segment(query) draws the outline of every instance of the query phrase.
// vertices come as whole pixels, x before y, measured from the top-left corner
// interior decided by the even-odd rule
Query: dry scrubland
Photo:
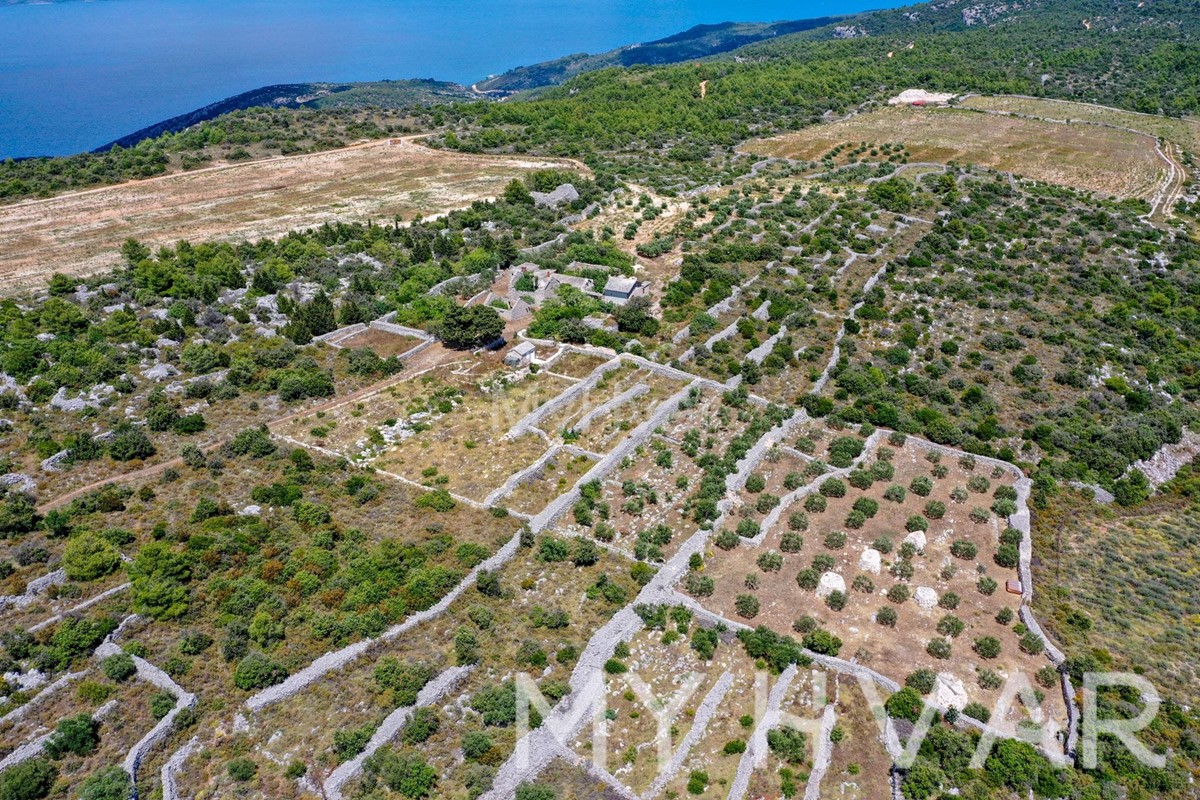
[[[92,274],[119,264],[119,244],[133,236],[152,248],[181,240],[251,240],[330,222],[378,220],[436,214],[497,195],[511,179],[534,170],[579,166],[551,159],[481,156],[431,150],[401,138],[332,151],[201,170],[0,207],[0,271],[9,290],[41,283],[53,272]]]
[[[858,142],[903,142],[913,162],[962,162],[1013,173],[1041,181],[1122,197],[1149,198],[1155,191],[1163,165],[1155,152],[1155,140],[1149,135],[1092,125],[1068,125],[1048,121],[979,113],[959,109],[894,107],[860,114],[829,125],[818,125],[795,133],[756,142],[745,147],[749,152],[769,156],[816,161],[840,144]]]

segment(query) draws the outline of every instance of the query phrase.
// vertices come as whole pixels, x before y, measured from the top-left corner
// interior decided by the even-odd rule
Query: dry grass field
[[[751,143],[744,149],[760,155],[812,160],[819,159],[839,144],[867,142],[901,142],[908,148],[911,162],[962,162],[1013,173],[1033,179],[1116,196],[1147,198],[1153,195],[1165,166],[1155,152],[1155,140],[1149,135],[1093,125],[1070,125],[1042,120],[978,113],[967,110],[893,107],[858,115],[832,124],[811,127],[795,133]]]
[[[1200,120],[1188,118],[1177,118],[1132,112],[1104,106],[1060,100],[1055,100],[1014,96],[973,96],[963,100],[960,105],[965,108],[993,111],[1036,117],[1052,121],[1086,122],[1094,124],[1124,127],[1166,139],[1193,151],[1200,150]]]
[[[404,139],[391,139],[334,151],[211,168],[0,207],[0,269],[10,290],[42,283],[53,272],[89,274],[113,267],[119,262],[118,246],[132,236],[153,247],[185,239],[224,240],[255,239],[334,221],[391,220],[394,216],[434,215],[498,194],[509,180],[533,169],[577,168],[577,164],[549,159],[479,156],[437,151]]]

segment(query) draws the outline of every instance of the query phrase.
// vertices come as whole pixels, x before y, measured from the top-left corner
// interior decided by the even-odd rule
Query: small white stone
[[[846,589],[845,581],[841,575],[833,572],[825,572],[821,577],[815,593],[819,597],[824,598],[828,596],[834,591],[839,591],[844,593]]]
[[[925,533],[921,531],[913,531],[906,536],[903,541],[907,543],[912,543],[918,552],[925,550],[927,539]]]
[[[937,605],[938,599],[938,594],[933,588],[927,587],[917,587],[915,594],[915,601],[921,608],[930,609]]]
[[[881,571],[881,553],[873,548],[866,548],[863,551],[858,564],[860,571],[878,575]]]

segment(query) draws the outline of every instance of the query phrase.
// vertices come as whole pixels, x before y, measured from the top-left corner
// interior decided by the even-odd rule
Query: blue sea
[[[507,69],[578,52],[595,52],[670,35],[702,22],[794,20],[901,4],[890,0],[745,0],[736,3],[705,0],[275,0],[70,0],[49,3],[0,5],[0,157],[67,154],[92,149],[145,126],[263,85],[294,82],[434,78],[468,84]]]

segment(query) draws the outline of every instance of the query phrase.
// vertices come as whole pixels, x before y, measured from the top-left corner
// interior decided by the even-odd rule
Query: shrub
[[[715,581],[710,577],[693,572],[688,574],[685,580],[685,588],[688,593],[697,597],[707,597],[712,595],[715,589]]]
[[[1003,680],[999,674],[989,669],[981,669],[978,674],[978,682],[981,688],[992,690],[1000,688],[1003,684]]]
[[[839,498],[844,497],[847,491],[846,483],[836,478],[828,478],[820,484],[819,491],[822,496],[827,497]]]
[[[744,518],[738,522],[736,529],[737,534],[743,538],[753,538],[759,535],[761,531],[760,525],[752,519]]]
[[[895,627],[898,617],[897,612],[891,606],[883,606],[875,614],[875,623],[888,627]]]
[[[1014,613],[1011,608],[1005,606],[996,614],[995,619],[997,623],[1006,626],[1011,623],[1014,617]]]
[[[227,765],[227,772],[231,777],[240,782],[244,782],[252,780],[257,775],[257,764],[248,758],[242,757],[231,760]]]
[[[912,515],[907,519],[905,527],[908,532],[915,532],[919,531],[924,532],[928,530],[928,523],[926,519],[919,515]]]
[[[836,562],[832,555],[821,553],[813,558],[811,565],[813,569],[819,573],[823,573],[833,569]]]
[[[752,595],[743,594],[736,596],[735,603],[735,610],[738,615],[747,618],[754,618],[759,613],[760,605],[758,598]]]
[[[695,770],[690,773],[686,786],[688,793],[698,795],[704,793],[707,788],[709,781],[709,777],[706,771]]]
[[[919,692],[910,686],[905,686],[890,696],[885,703],[885,710],[889,717],[896,719],[900,719],[915,723],[919,718],[924,707],[924,702]]]
[[[951,544],[950,551],[953,556],[965,560],[970,560],[975,558],[977,554],[977,546],[973,543],[969,541],[960,539],[955,541]]]
[[[792,512],[788,518],[788,525],[789,531],[802,531],[807,530],[809,523],[807,515],[803,512]]]
[[[966,489],[960,486],[952,489],[950,494],[951,500],[957,504],[962,504],[966,502],[968,498],[968,494]]]
[[[1010,545],[1019,546],[1024,537],[1021,531],[1010,526],[1000,533],[1000,543],[1004,545]]]
[[[954,638],[961,634],[965,628],[965,623],[960,619],[952,614],[946,614],[939,621],[936,628],[938,633],[943,636]]]
[[[888,591],[886,596],[889,601],[897,604],[901,604],[908,600],[910,596],[910,588],[905,584],[899,583],[892,586]]]
[[[780,549],[786,553],[792,553],[799,552],[803,549],[804,541],[803,537],[797,533],[789,531],[784,533],[781,538],[780,545]]]
[[[58,769],[45,758],[34,758],[10,767],[0,774],[0,800],[38,800],[48,796],[58,776]]]
[[[834,590],[827,596],[825,601],[827,606],[831,609],[836,611],[840,611],[845,607],[846,601],[846,596],[844,592],[838,590]]]
[[[366,761],[364,768],[368,776],[374,776],[391,790],[413,800],[419,800],[430,795],[436,785],[438,774],[436,770],[425,762],[421,756],[415,753],[403,752],[398,753],[390,747],[386,747],[377,752]],[[518,787],[517,794],[521,796],[522,787]]]
[[[932,692],[935,686],[936,680],[936,673],[932,670],[925,668],[920,668],[909,674],[905,680],[905,685],[913,689],[921,695],[926,695]]]
[[[118,653],[104,659],[101,665],[104,673],[109,679],[118,682],[122,682],[133,676],[136,672],[136,666],[132,656],[127,653]]]
[[[780,498],[772,494],[764,493],[759,495],[756,501],[755,506],[756,511],[761,514],[766,514],[776,507],[780,503]]]
[[[738,546],[741,539],[735,531],[727,529],[723,529],[714,539],[714,544],[724,550],[730,550]]]
[[[207,649],[213,643],[213,639],[205,633],[197,631],[189,631],[184,633],[180,641],[179,648],[180,652],[186,655],[198,655]]]
[[[723,748],[723,753],[726,755],[731,755],[744,753],[746,749],[746,742],[741,739],[727,741]]]
[[[866,594],[872,594],[875,590],[875,585],[873,580],[868,576],[864,574],[859,574],[854,579],[851,588],[856,591]]]
[[[890,537],[885,535],[876,538],[871,546],[882,554],[887,554],[891,552],[893,547],[893,543]]]
[[[946,512],[946,505],[940,501],[930,501],[925,504],[923,511],[924,516],[931,520],[935,520],[942,519]]]
[[[915,494],[924,497],[929,495],[933,488],[933,480],[927,476],[919,476],[910,481],[909,489]]]
[[[998,516],[1004,518],[1011,516],[1017,512],[1017,508],[1016,503],[1011,500],[1005,499],[996,499],[990,509]]]
[[[62,565],[69,579],[79,581],[92,581],[110,574],[118,568],[122,560],[118,549],[95,533],[82,533],[69,540],[62,555]]]
[[[874,479],[871,472],[866,470],[853,470],[846,478],[851,487],[865,491],[873,485]]]
[[[811,494],[806,497],[804,504],[804,509],[810,513],[820,513],[825,511],[827,507],[827,501],[825,496],[821,494]]]
[[[761,554],[758,558],[756,563],[760,570],[764,572],[777,572],[782,568],[783,562],[782,556],[777,552],[770,550]]]
[[[816,569],[809,568],[800,571],[797,576],[797,583],[801,589],[810,590],[815,590],[819,584],[820,574]]]
[[[334,732],[333,738],[335,755],[338,764],[347,762],[364,751],[374,732],[374,727],[370,722],[355,728],[338,730]]]
[[[1011,544],[1002,544],[997,550],[994,556],[995,563],[1001,567],[1009,569],[1016,568],[1019,562],[1020,556],[1018,546]]]
[[[852,462],[863,452],[864,442],[857,437],[841,436],[833,439],[830,443],[828,453],[829,463],[838,468],[845,468],[851,466]]]
[[[281,665],[261,653],[256,652],[248,655],[240,661],[234,673],[234,683],[240,689],[248,691],[267,687],[280,682],[288,676],[287,670]]]
[[[405,726],[403,732],[403,740],[408,744],[419,744],[425,742],[438,731],[440,724],[440,719],[436,709],[425,707],[414,709],[409,721]]]
[[[764,490],[766,486],[766,480],[760,473],[753,473],[747,478],[745,486],[746,490],[751,493],[758,493]]]
[[[1042,638],[1031,631],[1027,631],[1021,638],[1019,644],[1020,649],[1024,652],[1031,655],[1037,655],[1042,653],[1045,648],[1045,644]]]
[[[419,508],[432,510],[441,513],[450,511],[455,508],[456,502],[446,489],[436,489],[424,493],[415,500],[415,505]]]
[[[818,626],[817,620],[809,615],[803,615],[794,621],[792,626],[794,631],[802,634],[806,634],[816,629]]]
[[[928,654],[935,658],[942,659],[946,659],[950,658],[952,650],[950,640],[943,638],[934,638],[928,643],[926,649]]]
[[[953,610],[957,608],[960,602],[960,598],[955,592],[946,592],[939,597],[938,603],[939,607],[948,610]]]
[[[160,720],[166,716],[176,705],[176,698],[168,692],[159,692],[151,697],[151,711],[152,715],[156,720]]]
[[[969,514],[969,518],[974,522],[978,524],[986,523],[990,518],[990,513],[988,509],[981,507],[975,507]]]
[[[44,745],[45,751],[51,758],[58,759],[70,753],[81,757],[88,756],[96,750],[100,741],[99,731],[100,723],[87,714],[79,714],[59,721],[51,738]]]
[[[842,646],[842,640],[830,632],[817,628],[805,635],[803,643],[806,648],[822,655],[837,656]]]
[[[877,514],[879,507],[878,502],[870,498],[864,497],[857,498],[853,505],[853,509],[861,513],[867,518],[872,518]]]
[[[907,494],[907,490],[902,486],[897,484],[893,484],[886,489],[883,495],[884,499],[899,504],[905,501]]]
[[[885,448],[879,452],[880,460],[876,462],[871,466],[870,470],[872,478],[877,481],[893,480],[895,473],[895,469],[893,465],[884,459],[884,453],[892,453]]]
[[[628,667],[621,661],[615,658],[609,658],[604,665],[604,669],[607,674],[613,675],[622,674],[628,671]]]
[[[990,719],[990,711],[979,702],[972,701],[964,706],[961,712],[965,716],[970,717],[986,724]]]
[[[990,481],[985,476],[979,475],[974,475],[968,480],[967,487],[971,492],[980,493],[986,493],[990,487]]]
[[[973,644],[973,649],[981,658],[993,659],[999,656],[1001,649],[1001,644],[997,638],[989,636],[985,636],[976,639]]]
[[[908,580],[912,578],[915,570],[912,561],[906,558],[900,558],[895,561],[889,569],[889,573],[899,580]]]
[[[132,786],[128,775],[121,766],[112,765],[102,768],[86,778],[80,785],[77,796],[79,800],[127,800],[131,795]]]
[[[793,728],[773,728],[767,731],[767,741],[770,751],[782,760],[790,764],[797,765],[805,763],[806,757],[806,735],[802,732]]]
[[[824,538],[823,543],[826,548],[837,550],[843,548],[847,541],[847,534],[843,531],[830,531]]]
[[[1059,685],[1060,679],[1059,673],[1055,667],[1050,665],[1047,665],[1040,668],[1035,675],[1035,679],[1039,685],[1048,689],[1053,688]]]

